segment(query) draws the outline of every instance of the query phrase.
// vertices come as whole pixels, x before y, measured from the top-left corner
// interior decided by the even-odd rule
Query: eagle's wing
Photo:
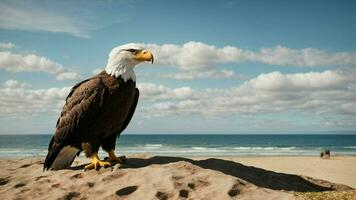
[[[85,127],[95,122],[95,116],[99,111],[102,105],[105,91],[105,86],[99,75],[83,81],[74,86],[66,99],[66,102],[59,118],[57,122],[55,134],[52,139],[49,145],[48,152],[44,165],[44,169],[55,168],[53,169],[69,167],[74,159],[79,150],[75,151],[66,147],[71,147],[72,143],[83,137],[81,134],[86,127]],[[61,153],[62,150],[67,152],[65,153]],[[55,164],[58,166],[53,166]]]
[[[121,132],[125,130],[129,123],[132,118],[136,108],[139,97],[139,91],[136,87],[135,94],[135,98],[132,104],[129,112],[126,118],[123,122],[118,133],[118,137],[119,136]]]

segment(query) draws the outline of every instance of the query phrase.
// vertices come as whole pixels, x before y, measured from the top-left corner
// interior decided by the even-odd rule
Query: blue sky
[[[243,133],[290,132],[356,130],[356,39],[356,1],[159,1],[125,1],[0,1],[0,28],[0,134],[51,134],[63,102],[71,86],[80,80],[91,76],[106,65],[108,54],[113,47],[130,42],[140,43],[155,53],[156,65],[144,64],[136,68],[138,86],[142,93],[137,111],[127,133]]]

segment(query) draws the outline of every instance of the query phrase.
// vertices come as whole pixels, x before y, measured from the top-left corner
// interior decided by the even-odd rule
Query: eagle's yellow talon
[[[94,169],[96,170],[100,167],[112,166],[110,162],[101,161],[98,156],[97,153],[94,153],[91,158],[92,158],[92,162],[84,167],[84,170]]]
[[[112,150],[107,154],[109,154],[109,158],[105,161],[109,162],[113,162],[113,161],[118,163],[123,164],[126,162],[126,157],[124,156],[117,157],[115,154],[114,150]]]

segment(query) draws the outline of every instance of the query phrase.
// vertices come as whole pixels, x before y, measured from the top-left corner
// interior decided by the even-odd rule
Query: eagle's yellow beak
[[[136,54],[134,58],[139,61],[151,61],[152,65],[154,61],[154,59],[153,54],[147,50],[142,50],[140,51]]]

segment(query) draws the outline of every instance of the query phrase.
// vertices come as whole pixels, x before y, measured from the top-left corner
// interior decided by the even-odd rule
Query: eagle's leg
[[[82,143],[82,148],[84,151],[87,157],[90,157],[92,160],[92,162],[84,167],[84,170],[95,169],[99,168],[100,167],[110,166],[112,165],[108,162],[101,161],[98,156],[98,153],[99,147],[96,142],[91,142],[87,141],[89,142]]]
[[[109,158],[105,161],[112,162],[116,162],[122,164],[124,164],[126,162],[126,158],[125,156],[121,156],[117,157],[115,154],[114,149],[113,149],[108,152],[109,156]]]
[[[105,161],[110,162],[116,162],[122,164],[124,164],[126,160],[126,158],[125,156],[121,156],[117,157],[114,150],[115,150],[117,134],[113,134],[103,140],[102,148],[107,152],[109,156]]]
[[[111,166],[110,162],[101,161],[99,158],[97,153],[93,153],[92,157],[91,155],[92,162],[84,167],[84,170],[95,169],[97,169],[100,165],[100,167]]]

